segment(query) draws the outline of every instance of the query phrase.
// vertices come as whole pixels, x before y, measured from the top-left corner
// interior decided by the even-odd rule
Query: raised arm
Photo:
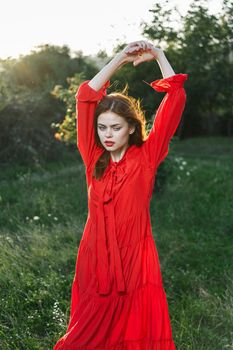
[[[152,60],[152,55],[158,63],[164,79],[158,79],[150,83],[150,86],[159,92],[167,92],[159,106],[155,115],[153,124],[147,139],[144,143],[143,146],[145,153],[155,171],[168,154],[169,150],[169,143],[177,128],[180,122],[186,100],[186,94],[183,85],[188,76],[187,74],[175,74],[175,73],[162,50],[152,47],[150,53],[143,53],[139,59],[138,63],[148,60]]]
[[[135,61],[137,57],[137,53],[140,49],[140,45],[137,45],[137,41],[126,46],[121,52],[116,54],[91,80],[84,81],[80,86],[76,95],[77,129],[77,145],[83,160],[86,167],[92,166],[103,151],[95,142],[94,135],[94,114],[98,103],[106,94],[106,90],[110,83],[110,79],[113,74],[126,63]],[[134,52],[131,54],[126,52],[129,48],[133,48]]]
[[[90,80],[88,84],[91,88],[97,91],[105,84],[120,67],[125,64],[124,57],[122,54],[122,52],[118,53],[117,53],[111,61],[107,64]]]
[[[160,68],[163,78],[156,80],[149,84],[151,87],[160,92],[167,92],[160,105],[156,113],[153,124],[147,139],[142,146],[145,156],[149,161],[155,172],[160,163],[164,160],[168,153],[169,149],[169,143],[179,124],[186,101],[186,94],[183,85],[188,76],[187,74],[176,74],[167,59],[164,52],[159,48],[154,47],[153,44],[147,43],[148,49],[145,49],[145,42],[143,41],[139,43],[140,48],[137,54],[137,59],[133,61],[134,66],[146,61],[156,60]],[[125,49],[127,53],[135,53],[134,47]]]
[[[106,90],[110,83],[109,80],[104,84],[98,92],[91,88],[88,84],[89,80],[85,80],[79,87],[76,96],[76,117],[77,139],[77,147],[81,155],[86,168],[90,168],[100,155],[104,151],[96,144],[94,134],[94,116],[95,110],[99,100],[101,100],[106,94]]]
[[[183,85],[188,76],[187,74],[176,74],[166,78],[156,80],[149,84],[153,88],[159,92],[167,92],[160,104],[155,115],[154,121],[147,139],[142,146],[145,154],[150,163],[152,168],[156,171],[161,162],[165,159],[169,151],[169,142],[175,133],[178,126],[179,125],[186,101],[186,94]]]

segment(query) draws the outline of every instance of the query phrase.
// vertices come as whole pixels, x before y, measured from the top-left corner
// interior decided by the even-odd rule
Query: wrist
[[[165,55],[162,49],[154,48],[151,52],[155,59],[158,61],[164,58],[165,56]]]
[[[127,55],[123,52],[119,52],[115,55],[114,59],[119,65],[120,66],[126,63],[126,61]]]

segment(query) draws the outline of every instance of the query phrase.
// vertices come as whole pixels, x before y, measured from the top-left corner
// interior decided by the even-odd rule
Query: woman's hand
[[[158,59],[161,54],[163,54],[163,53],[162,49],[154,47],[153,44],[150,43],[146,41],[140,40],[142,41],[136,41],[129,44],[122,50],[121,55],[122,55],[125,62],[125,63],[132,62],[133,62],[134,67],[143,62],[150,61],[154,59]]]

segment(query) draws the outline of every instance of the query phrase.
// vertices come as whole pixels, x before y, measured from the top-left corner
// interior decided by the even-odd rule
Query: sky
[[[100,50],[105,50],[110,56],[114,47],[119,43],[147,39],[141,35],[140,23],[143,21],[150,23],[153,15],[148,10],[153,8],[154,0],[144,0],[140,1],[130,0],[97,0],[93,1],[87,0],[40,0],[36,1],[32,0],[2,0],[0,10],[0,58],[17,57],[28,53],[39,45],[48,44],[61,46],[66,44],[74,52],[81,50],[86,55],[94,55]],[[177,6],[180,12],[185,15],[192,0],[169,0],[170,6]],[[221,10],[222,0],[208,0],[210,13],[215,13]]]

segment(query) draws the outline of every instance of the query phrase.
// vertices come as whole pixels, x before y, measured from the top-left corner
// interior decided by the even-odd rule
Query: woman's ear
[[[135,125],[131,130],[130,128],[129,134],[132,134],[135,130]]]

